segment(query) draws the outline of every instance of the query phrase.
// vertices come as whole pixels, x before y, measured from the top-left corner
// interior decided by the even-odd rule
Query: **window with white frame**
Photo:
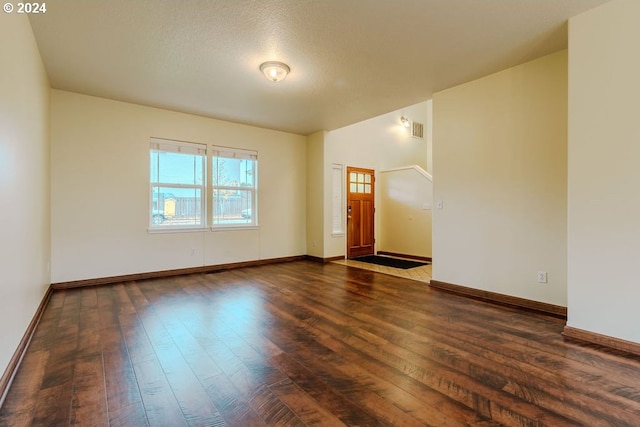
[[[150,195],[149,230],[176,230],[194,228],[202,228],[206,226],[206,145],[153,138],[150,143]]]
[[[332,236],[339,236],[344,235],[344,223],[345,211],[343,205],[344,194],[343,165],[339,164],[333,164],[332,167]]]
[[[211,153],[212,163],[212,228],[220,228],[257,226],[257,152],[223,147],[214,147]]]

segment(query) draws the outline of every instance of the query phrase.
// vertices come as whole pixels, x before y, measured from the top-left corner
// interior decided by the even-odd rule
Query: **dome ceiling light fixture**
[[[264,74],[266,78],[274,82],[278,82],[285,79],[290,71],[290,67],[286,64],[278,61],[269,61],[261,64],[260,69]]]

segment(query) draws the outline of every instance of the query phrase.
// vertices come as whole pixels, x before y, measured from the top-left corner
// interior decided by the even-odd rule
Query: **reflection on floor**
[[[432,265],[430,264],[425,266],[408,269],[401,269],[366,263],[348,259],[342,260],[332,261],[338,264],[345,265],[391,275],[415,280],[430,283],[432,275]]]

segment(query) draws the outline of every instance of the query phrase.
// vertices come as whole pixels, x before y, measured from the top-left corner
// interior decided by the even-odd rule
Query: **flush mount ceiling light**
[[[409,128],[410,126],[410,120],[407,118],[403,116],[401,118],[402,127],[403,125],[405,128]]]
[[[260,69],[264,74],[266,78],[274,82],[278,82],[282,80],[287,76],[290,71],[290,67],[286,64],[276,61],[269,61],[261,64]]]

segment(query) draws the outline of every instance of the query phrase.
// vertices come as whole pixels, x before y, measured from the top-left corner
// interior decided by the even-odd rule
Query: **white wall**
[[[640,342],[640,290],[638,270],[638,260],[640,256],[640,128],[638,124],[640,92],[640,58],[638,47],[640,36],[640,2],[633,0],[611,2],[571,19],[569,23],[569,131],[568,266],[569,326],[630,341]]]
[[[433,98],[433,144],[434,204],[443,201],[443,209],[435,209],[433,221],[433,279],[441,281],[562,306],[566,306],[567,106],[567,51],[562,51],[435,94]],[[537,284],[537,271],[547,271],[549,284]]]
[[[302,136],[61,91],[53,90],[51,107],[52,185],[52,283],[154,271],[301,255],[306,254],[306,138]],[[149,140],[151,136],[171,139],[257,150],[259,159],[259,230],[148,234],[149,164]]]
[[[341,164],[345,166],[345,174],[347,166],[359,167],[373,169],[376,173],[382,169],[388,169],[416,164],[425,169],[427,168],[427,144],[425,139],[416,139],[411,137],[410,130],[401,126],[400,117],[405,116],[411,119],[424,123],[426,128],[431,126],[427,113],[427,102],[423,102],[342,128],[327,132],[325,136],[324,159],[325,190],[324,195],[324,257],[344,256],[346,252],[346,236],[331,236],[331,168],[333,164]],[[376,235],[380,234],[379,225],[376,218]],[[375,203],[378,205],[379,197]]]
[[[0,372],[4,371],[46,291],[50,281],[48,265],[50,259],[49,186],[49,83],[26,15],[9,14],[1,13],[0,18],[0,130],[0,243],[0,338]]]
[[[432,177],[423,169],[415,165],[414,166],[383,170],[378,176],[378,189],[380,231],[378,243],[378,250],[399,254],[432,258],[432,216],[433,188]]]

